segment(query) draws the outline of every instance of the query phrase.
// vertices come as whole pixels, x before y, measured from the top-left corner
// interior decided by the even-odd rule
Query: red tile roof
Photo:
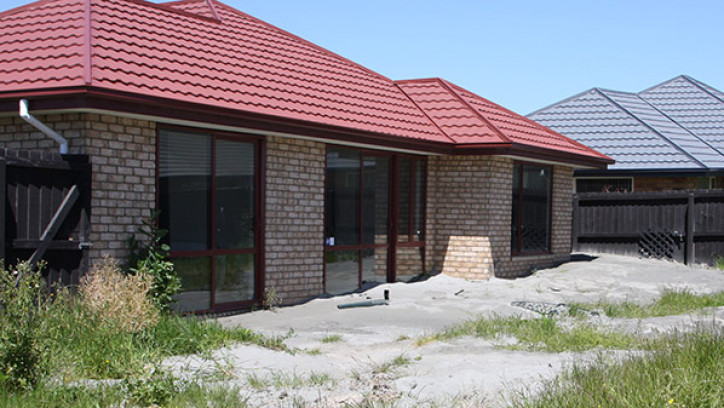
[[[0,94],[21,91],[62,89],[84,87],[204,105],[217,108],[348,129],[409,140],[452,146],[456,144],[521,144],[576,153],[584,158],[599,160],[602,156],[469,92],[443,81],[403,81],[398,83],[335,54],[215,0],[189,0],[160,4],[137,0],[43,0],[0,14]]]
[[[595,156],[605,160],[610,158],[587,147],[467,90],[442,79],[432,78],[415,80],[397,81],[400,87],[436,124],[440,129],[460,147],[467,145],[496,144],[508,144],[522,146],[532,146],[548,150],[575,154]]]

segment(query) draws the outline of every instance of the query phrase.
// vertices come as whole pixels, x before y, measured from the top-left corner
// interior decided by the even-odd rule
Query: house
[[[184,287],[177,306],[184,311],[218,311],[242,308],[261,301],[265,292],[272,290],[288,304],[326,293],[342,293],[360,288],[364,282],[405,281],[424,273],[442,273],[472,279],[521,276],[532,268],[570,259],[572,173],[575,168],[603,168],[612,159],[442,79],[394,81],[215,0],[189,0],[160,4],[137,0],[44,0],[0,13],[0,141],[9,149],[57,150],[56,143],[18,116],[18,101],[25,100],[31,115],[67,139],[69,153],[87,155],[92,165],[91,260],[107,255],[122,259],[127,255],[126,240],[154,208],[161,209],[159,224],[168,230],[172,257]]]
[[[638,93],[621,92],[594,88],[529,114],[528,117],[556,131],[595,149],[615,159],[616,163],[606,169],[576,170],[575,175],[577,192],[625,191],[650,191],[724,188],[724,93],[690,77],[682,75]]]

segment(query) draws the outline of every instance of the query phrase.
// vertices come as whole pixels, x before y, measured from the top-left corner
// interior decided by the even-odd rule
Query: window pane
[[[396,275],[397,281],[401,281],[406,282],[423,273],[423,264],[424,248],[414,247],[410,248],[397,248],[396,269]]]
[[[550,181],[550,169],[545,167],[525,165],[523,171],[523,190],[521,230],[521,249],[525,252],[540,252],[548,250],[549,222],[550,211],[549,207]]]
[[[387,282],[387,257],[388,249],[386,248],[372,248],[363,250],[362,255],[362,277],[363,283],[379,282],[382,283]]]
[[[167,239],[173,251],[209,249],[209,219],[211,176],[211,136],[161,130],[160,134],[159,161],[159,181],[160,221],[161,227],[169,230]]]
[[[424,218],[426,181],[425,176],[425,162],[421,160],[416,160],[414,163],[415,177],[414,199],[413,230],[413,240],[418,241],[422,241],[424,238]]]
[[[207,310],[211,308],[211,259],[208,257],[194,257],[192,258],[176,258],[172,259],[176,271],[181,281],[182,289],[174,298],[178,300],[172,307],[178,311],[186,311]]]
[[[363,175],[364,184],[363,189],[363,243],[368,244],[383,244],[388,242],[389,185],[389,159],[384,157],[365,156],[364,160]]]
[[[254,144],[223,140],[217,140],[216,149],[216,247],[221,249],[240,248],[254,248],[254,234],[255,212],[254,194],[255,186],[255,148]]]
[[[411,160],[403,157],[399,159],[398,173],[398,242],[405,242],[409,240],[410,218],[411,178]]]
[[[217,256],[215,260],[215,304],[236,302],[254,299],[254,254],[235,254],[231,255]]]
[[[332,148],[328,148],[327,159],[327,244],[331,246],[350,245],[356,245],[360,243],[360,225],[359,221],[360,205],[360,153],[355,151]]]
[[[511,234],[511,250],[513,253],[520,252],[519,239],[520,213],[520,188],[519,190],[520,182],[520,165],[516,164],[513,167],[512,196],[512,211]]]
[[[339,294],[354,291],[359,288],[360,264],[359,251],[327,251],[326,256],[326,287],[327,293],[334,294]]]

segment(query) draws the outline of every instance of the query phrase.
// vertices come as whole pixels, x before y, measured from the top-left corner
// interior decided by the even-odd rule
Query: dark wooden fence
[[[0,195],[0,214],[4,214],[0,228],[0,257],[10,266],[21,260],[29,260],[34,263],[42,260],[46,262],[45,274],[49,284],[58,282],[67,285],[77,284],[81,275],[87,270],[87,249],[90,245],[89,238],[89,224],[91,197],[91,169],[87,156],[67,155],[0,149]]]
[[[574,195],[572,244],[574,251],[610,253],[668,259],[688,264],[697,263],[712,264],[718,257],[724,257],[724,191],[713,191],[698,190],[646,193],[586,193]]]

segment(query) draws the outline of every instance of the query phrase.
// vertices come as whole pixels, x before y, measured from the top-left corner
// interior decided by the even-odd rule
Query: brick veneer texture
[[[323,245],[325,168],[326,164],[326,146],[321,143],[278,137],[268,137],[266,145],[266,259],[265,272],[267,289],[274,289],[285,304],[293,303],[323,293],[323,261],[324,249]]]
[[[107,254],[123,261],[128,254],[127,241],[131,234],[139,229],[142,219],[149,216],[151,210],[155,205],[155,156],[156,136],[155,123],[113,116],[82,113],[73,114],[40,115],[36,117],[69,140],[69,154],[88,154],[92,165],[91,230],[90,238],[93,245],[89,252],[90,263],[94,263]],[[21,149],[58,152],[58,146],[55,142],[18,117],[0,117],[0,146],[11,149]]]
[[[547,266],[570,259],[570,244],[573,178],[571,167],[554,166],[553,174],[551,254],[529,256],[511,256],[510,246],[511,236],[512,174],[513,159],[490,156],[436,156],[429,159],[427,230],[428,235],[426,261],[429,270],[433,273],[440,272],[452,276],[475,280],[488,278],[493,275],[500,277],[515,277],[524,275],[533,268]]]

